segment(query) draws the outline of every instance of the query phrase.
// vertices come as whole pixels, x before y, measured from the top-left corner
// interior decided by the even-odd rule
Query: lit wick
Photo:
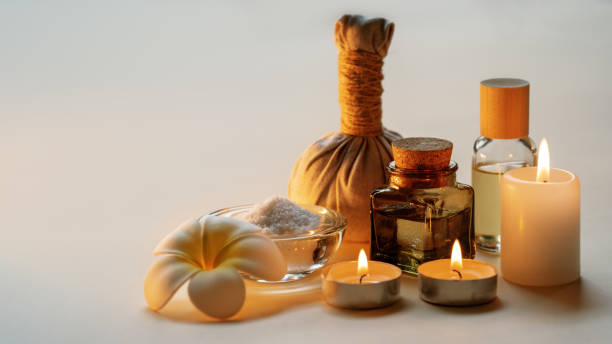
[[[538,154],[536,176],[536,181],[546,183],[550,180],[550,156],[548,144],[546,138],[543,138],[540,143],[538,150]]]
[[[362,284],[363,280],[363,278],[367,276],[367,274],[364,274],[360,276],[359,283]]]
[[[358,259],[358,267],[357,272],[359,276],[360,274],[359,283],[361,284],[363,283],[363,279],[368,275],[368,264],[367,257],[364,250],[362,248],[361,250]]]
[[[456,269],[453,269],[452,271],[457,273],[459,277],[459,279],[462,279],[462,275],[460,271]]]
[[[460,281],[462,278],[462,273],[459,271],[463,268],[461,252],[461,248],[458,240],[456,239],[454,242],[453,247],[451,253],[451,262],[450,266],[451,272],[456,272],[459,277]]]

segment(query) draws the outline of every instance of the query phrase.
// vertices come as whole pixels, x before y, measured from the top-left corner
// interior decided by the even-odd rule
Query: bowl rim
[[[299,206],[311,211],[313,209],[325,210],[328,214],[319,214],[317,215],[330,216],[336,219],[335,224],[326,226],[328,227],[311,234],[280,234],[278,235],[274,234],[262,233],[274,241],[276,241],[310,239],[320,237],[324,237],[336,234],[339,232],[343,233],[347,225],[347,220],[342,214],[332,209],[323,206],[307,204],[297,203]],[[253,203],[248,203],[239,205],[222,208],[209,212],[199,218],[200,220],[207,216],[226,216],[226,214],[231,211],[241,210],[251,208],[257,204]]]

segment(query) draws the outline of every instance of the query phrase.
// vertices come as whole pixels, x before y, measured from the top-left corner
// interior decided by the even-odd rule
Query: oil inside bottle
[[[450,257],[453,240],[459,239],[464,258],[473,258],[475,254],[474,240],[470,231],[470,224],[472,213],[472,208],[468,207],[456,212],[446,209],[433,207],[431,204],[415,202],[406,202],[406,203],[387,205],[381,208],[373,208],[371,213],[372,229],[372,255],[373,259],[387,262],[396,265],[406,272],[416,274],[418,266],[427,261]]]
[[[501,221],[501,203],[500,184],[504,173],[512,169],[528,166],[523,162],[505,162],[507,163],[483,164],[472,168],[472,184],[475,193],[474,206],[474,225],[476,236],[476,244],[478,249],[487,252],[494,253],[498,253],[500,249]]]

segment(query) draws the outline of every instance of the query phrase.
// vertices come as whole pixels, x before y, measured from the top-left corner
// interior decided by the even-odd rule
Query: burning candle
[[[322,291],[327,303],[338,307],[356,309],[366,309],[383,307],[391,304],[399,299],[399,293],[401,270],[393,265],[376,261],[368,261],[364,250],[362,248],[357,261],[340,262],[326,267],[322,272]]]
[[[492,301],[496,297],[497,279],[497,271],[495,267],[487,263],[470,259],[462,259],[460,246],[458,240],[455,240],[451,253],[451,258],[431,261],[420,265],[418,269],[418,281],[420,296],[425,301],[436,304],[452,306],[461,306],[478,305]]]
[[[501,268],[503,278],[517,284],[531,286],[552,286],[572,282],[580,277],[580,186],[578,178],[573,174],[565,170],[550,168],[550,159],[547,140],[543,138],[539,148],[537,168],[533,167],[515,169],[504,174],[501,184],[502,208],[501,216],[502,226],[502,239]]]

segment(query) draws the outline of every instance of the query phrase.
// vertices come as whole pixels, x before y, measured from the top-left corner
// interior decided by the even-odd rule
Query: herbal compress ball
[[[370,237],[369,212],[369,195],[372,190],[386,182],[385,168],[392,159],[391,142],[402,137],[400,135],[383,127],[381,120],[382,116],[381,97],[383,91],[381,83],[383,59],[386,55],[393,35],[394,24],[380,18],[367,20],[361,16],[344,15],[335,25],[335,43],[338,49],[339,100],[341,112],[341,131],[327,134],[308,147],[295,164],[289,183],[289,198],[297,203],[308,204],[316,204],[334,209],[347,217],[348,223],[345,240],[353,242],[367,242]]]

